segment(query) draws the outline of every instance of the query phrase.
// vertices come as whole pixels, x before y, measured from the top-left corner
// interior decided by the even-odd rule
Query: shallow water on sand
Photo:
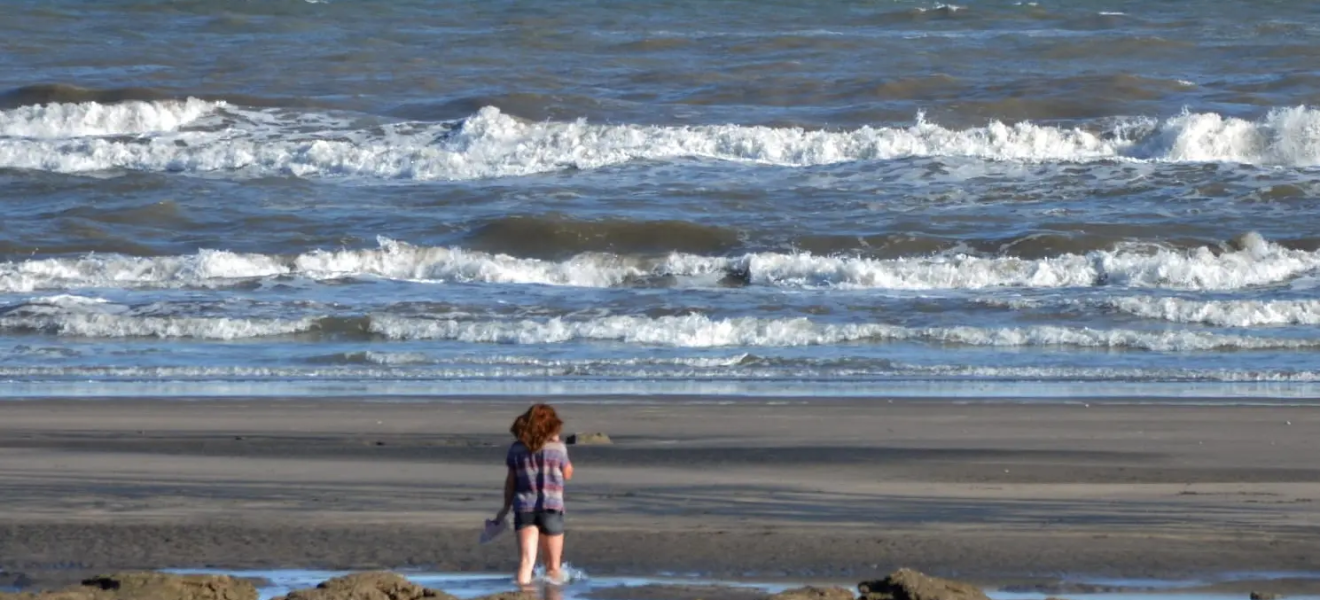
[[[445,392],[489,385],[537,389],[726,386],[735,393],[773,394],[791,382],[817,382],[817,393],[884,393],[893,385],[1054,385],[1199,384],[1202,396],[1320,396],[1320,204],[1320,132],[1319,8],[1307,1],[1196,0],[1154,4],[1130,0],[817,3],[665,0],[640,11],[611,3],[274,1],[28,0],[8,4],[0,56],[0,377],[9,395],[88,394],[126,384],[214,395],[241,386],[332,384],[377,395],[414,385]]]
[[[723,586],[754,589],[773,593],[799,586],[790,582],[725,581],[697,578],[667,577],[614,577],[592,578],[580,571],[577,580],[569,585],[552,587],[548,596],[544,585],[540,587],[541,596],[558,600],[577,600],[589,597],[593,591],[608,588],[654,585]],[[1093,600],[1243,600],[1244,594],[1211,593],[1188,590],[1194,587],[1203,586],[1211,581],[1085,580],[1084,583],[1100,583],[1115,587],[1130,587],[1137,591],[1116,593],[1084,594],[1069,593],[1066,597]],[[508,574],[472,574],[401,572],[408,579],[420,585],[445,591],[461,599],[516,590]],[[265,600],[299,589],[314,587],[322,581],[349,573],[344,571],[280,570],[226,571],[212,570],[180,570],[174,572],[224,574],[261,579],[268,583],[259,589],[261,599]],[[1318,573],[1300,574],[1241,573],[1227,575],[1212,581],[1251,580],[1266,580],[1284,577],[1317,578]],[[1041,593],[1020,593],[988,590],[987,594],[994,600],[1043,600],[1050,595]],[[1303,600],[1312,600],[1320,596],[1297,595],[1288,597]]]

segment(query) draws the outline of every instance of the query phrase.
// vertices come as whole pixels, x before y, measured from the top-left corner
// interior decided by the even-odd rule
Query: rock
[[[612,445],[612,440],[607,434],[600,432],[593,433],[576,433],[568,436],[566,440],[566,444],[577,445]]]
[[[772,595],[766,600],[854,600],[855,596],[852,591],[841,587],[823,587],[808,586],[784,591]]]
[[[101,575],[84,580],[81,585],[68,587],[60,590],[38,593],[0,594],[0,600],[256,600],[258,596],[255,586],[249,581],[228,576],[208,575],[177,575],[153,572],[126,572],[109,575]]]
[[[1250,600],[1277,600],[1283,597],[1282,595],[1272,593],[1256,591],[1252,591],[1250,594]]]
[[[334,578],[321,583],[315,588],[294,591],[278,600],[418,600],[422,599],[457,600],[454,596],[415,584],[397,574],[389,572],[365,572]]]
[[[903,568],[880,580],[862,582],[858,586],[862,600],[989,600],[981,588],[967,583],[930,577],[914,570]]]
[[[230,576],[212,575],[179,575],[151,572],[127,572],[108,575],[101,575],[84,580],[81,587],[111,593],[111,597],[136,600],[256,600],[258,596],[255,586],[251,582]]]

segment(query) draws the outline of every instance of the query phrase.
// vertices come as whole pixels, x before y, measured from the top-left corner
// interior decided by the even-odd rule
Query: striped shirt
[[[515,512],[556,511],[564,511],[564,469],[570,464],[567,447],[561,442],[547,442],[541,450],[533,453],[521,442],[514,442],[509,449],[506,460],[507,467],[513,471],[516,483],[513,508]]]

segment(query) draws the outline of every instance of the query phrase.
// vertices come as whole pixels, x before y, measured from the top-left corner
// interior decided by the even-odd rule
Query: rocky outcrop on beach
[[[788,590],[769,596],[767,600],[854,600],[855,596],[852,591],[845,588],[833,586],[826,587],[807,586]]]
[[[58,590],[36,593],[0,593],[0,600],[257,600],[258,596],[255,586],[249,581],[229,576],[215,575],[180,575],[151,572],[126,572],[92,577],[77,585]]]
[[[456,600],[455,596],[415,584],[397,574],[389,572],[365,572],[334,578],[326,581],[313,588],[294,591],[276,600]]]
[[[989,600],[980,587],[967,583],[931,577],[911,569],[901,569],[882,579],[862,582],[857,586],[863,600]]]

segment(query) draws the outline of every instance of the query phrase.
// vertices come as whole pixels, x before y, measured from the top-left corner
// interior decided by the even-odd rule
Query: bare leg
[[[532,581],[533,570],[537,560],[539,531],[536,526],[520,528],[517,533],[520,556],[519,568],[516,577],[516,582],[520,585],[529,585]]]
[[[557,535],[542,535],[540,539],[546,567],[546,576],[547,580],[553,583],[559,583],[562,575],[561,570],[561,565],[564,542],[564,536],[562,533]]]

